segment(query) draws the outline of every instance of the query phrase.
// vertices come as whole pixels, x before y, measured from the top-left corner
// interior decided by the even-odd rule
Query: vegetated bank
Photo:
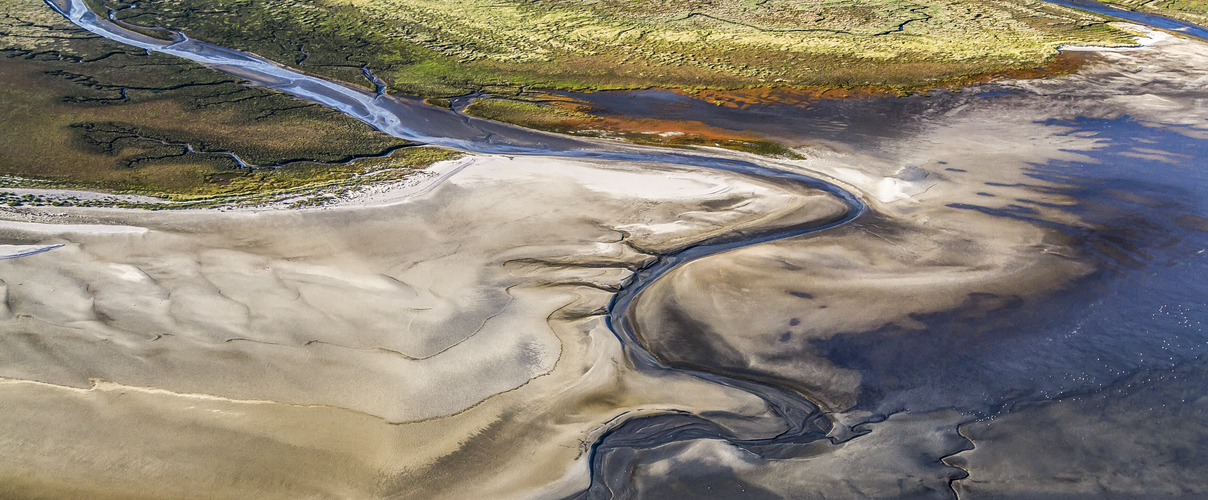
[[[910,89],[991,71],[1042,66],[1061,44],[1110,45],[1132,42],[1133,36],[1106,23],[1108,18],[1035,0],[971,1],[961,2],[877,0],[829,1],[746,0],[621,2],[591,2],[583,0],[502,1],[380,0],[169,0],[131,4],[115,0],[93,0],[127,23],[175,29],[202,40],[255,53],[294,68],[368,86],[362,68],[368,68],[394,91],[424,97],[449,97],[475,92],[506,92],[521,88],[592,90],[658,87],[687,89],[774,86],[875,86],[893,89]]]
[[[567,1],[485,3],[477,0],[456,4],[423,0],[166,0],[134,4],[115,0],[89,0],[90,6],[150,35],[166,36],[149,28],[162,25],[196,38],[252,52],[311,73],[370,87],[367,70],[383,79],[392,91],[427,97],[434,105],[449,105],[445,98],[476,92],[510,101],[482,100],[466,109],[467,113],[535,128],[669,146],[717,146],[789,158],[793,152],[756,136],[713,129],[698,123],[647,123],[602,115],[573,102],[553,102],[531,88],[598,90],[660,86],[692,93],[773,86],[806,93],[843,87],[891,92],[1046,64],[1057,44],[1126,44],[1132,36],[1106,23],[1106,18],[1037,1],[901,4],[885,0],[846,2],[685,2],[602,4]],[[0,92],[6,93],[0,112],[14,118],[34,107],[42,111],[33,119],[8,119],[1,129],[4,185],[26,185],[30,179],[107,191],[202,197],[293,189],[310,181],[328,183],[350,173],[328,163],[382,154],[404,144],[338,113],[273,92],[242,86],[237,80],[184,61],[118,46],[73,27],[37,0],[0,0],[7,15],[0,25]],[[253,169],[249,165],[285,165],[284,169]]]
[[[0,187],[69,188],[160,196],[190,205],[215,203],[221,199],[259,199],[315,187],[356,183],[391,171],[393,178],[454,154],[448,151],[408,147],[406,142],[379,132],[336,111],[267,90],[244,86],[236,79],[172,56],[145,52],[111,42],[75,27],[39,0],[0,0],[0,98]],[[36,197],[8,195],[0,203],[18,205],[43,203]]]
[[[705,91],[778,88],[810,95],[841,89],[849,92],[898,94],[940,85],[959,85],[992,73],[1049,74],[1059,45],[1115,45],[1132,43],[1135,36],[1108,23],[1109,18],[1036,0],[942,2],[935,0],[907,3],[896,0],[812,1],[762,0],[591,2],[584,0],[497,1],[383,0],[167,0],[133,3],[116,0],[89,0],[93,8],[132,25],[176,29],[196,39],[251,52],[300,70],[371,88],[366,69],[386,83],[390,91],[427,98],[434,106],[449,106],[447,98],[475,94],[508,101],[482,100],[465,109],[465,113],[547,131],[616,138],[664,146],[717,146],[791,158],[791,151],[757,136],[716,130],[701,132],[702,124],[635,123],[597,113],[572,102],[552,102],[548,95],[532,89],[590,91],[660,87],[696,94]]]
[[[1208,2],[1201,0],[1102,0],[1106,3],[1147,13],[1161,15],[1189,22],[1203,26],[1208,26]]]
[[[666,116],[627,116],[625,111],[610,108],[606,102],[610,99],[595,100],[592,93],[546,92],[527,90],[509,95],[497,95],[459,100],[468,103],[462,110],[467,114],[541,130],[580,136],[620,139],[641,144],[674,147],[711,146],[782,158],[800,158],[796,152],[752,130],[727,128],[718,124]],[[872,99],[900,96],[892,89],[867,86],[848,89],[829,87],[757,87],[727,90],[701,89],[650,89],[685,95],[697,101],[722,108],[745,109],[773,106],[787,107],[787,111],[809,108],[824,100],[835,99]],[[945,83],[945,87],[957,88],[996,80],[1046,77],[1069,74],[1089,61],[1087,53],[1067,52],[1053,58],[1040,68],[1008,69],[959,78]],[[448,107],[448,101],[442,99],[443,103],[432,103]]]

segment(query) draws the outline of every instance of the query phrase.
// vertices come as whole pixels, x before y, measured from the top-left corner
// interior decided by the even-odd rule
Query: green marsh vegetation
[[[1061,44],[1112,45],[1131,43],[1133,36],[1108,24],[1104,17],[1033,0],[653,0],[212,0],[158,0],[129,6],[110,1],[119,18],[134,24],[182,30],[192,37],[257,53],[286,65],[370,87],[360,68],[368,67],[394,91],[426,97],[445,97],[495,89],[543,88],[580,90],[662,87],[690,89],[777,86],[873,86],[904,91],[987,72],[1041,66]]]
[[[119,193],[152,195],[162,200],[157,202],[123,201],[118,197],[78,197],[69,192],[19,195],[2,189],[8,187],[40,189],[97,189],[96,183],[67,180],[51,180],[14,177],[0,177],[0,205],[17,206],[79,206],[158,209],[203,208],[249,206],[258,206],[286,202],[290,208],[321,206],[370,185],[400,181],[410,178],[433,163],[458,157],[459,153],[443,149],[424,147],[410,147],[396,150],[388,155],[364,158],[336,164],[301,161],[289,163],[279,168],[219,172],[205,175],[202,184],[190,190],[111,190]]]
[[[404,172],[454,155],[450,152],[410,146],[340,113],[272,91],[248,87],[232,78],[180,59],[121,46],[74,27],[39,0],[0,0],[0,165],[0,187],[73,188],[153,195],[180,201],[253,196],[345,183],[359,183],[378,171]],[[245,167],[225,152],[231,152],[247,163],[271,168]],[[6,203],[33,204],[37,201],[4,199]]]
[[[598,116],[577,110],[573,107],[556,107],[529,102],[499,99],[477,99],[464,110],[468,114],[497,121],[520,124],[530,128],[563,133],[569,133],[582,124],[602,121]]]
[[[879,88],[902,92],[997,71],[1043,65],[1059,44],[1128,44],[1133,36],[1110,25],[1103,17],[1032,0],[926,0],[912,3],[895,0],[691,0],[687,1],[567,0],[156,0],[134,4],[119,0],[87,0],[98,13],[112,10],[117,18],[147,35],[164,37],[152,27],[180,30],[192,37],[251,52],[305,71],[372,89],[365,68],[386,82],[391,91],[426,97],[429,105],[449,107],[448,97],[478,92],[511,100],[485,99],[466,109],[469,114],[544,130],[675,146],[718,146],[778,156],[792,153],[771,142],[703,130],[688,133],[596,115],[572,105],[522,102],[537,88],[595,91],[659,86],[687,90],[771,87]],[[404,143],[336,112],[270,91],[243,86],[237,80],[179,59],[122,47],[73,27],[38,0],[0,0],[0,176],[0,186],[43,184],[200,199],[293,190],[310,181],[317,185],[363,178],[366,171],[341,171],[349,159],[386,154]],[[250,164],[283,166],[277,169],[253,169],[240,165],[228,152]]]
[[[695,93],[711,89],[792,88],[810,93],[817,89],[855,89],[859,92],[900,94],[942,85],[961,85],[994,74],[1046,75],[1059,45],[1117,45],[1133,43],[1135,35],[1113,26],[1105,17],[1034,0],[476,0],[162,0],[131,5],[117,0],[95,0],[130,24],[179,30],[194,38],[248,51],[308,72],[371,88],[363,69],[371,70],[393,92],[423,97],[429,105],[449,107],[447,98],[478,92],[497,99],[482,99],[465,109],[466,114],[543,130],[671,146],[717,146],[786,158],[793,152],[767,140],[716,131],[667,128],[668,123],[641,124],[606,116],[566,103],[543,102],[537,89],[588,91],[661,87]]]

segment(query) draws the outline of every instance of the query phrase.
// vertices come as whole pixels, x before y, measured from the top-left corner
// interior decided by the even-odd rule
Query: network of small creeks
[[[863,202],[855,195],[819,179],[736,160],[626,146],[605,147],[595,143],[528,130],[466,116],[409,99],[385,95],[381,82],[365,68],[366,77],[376,84],[373,92],[297,72],[256,56],[179,36],[176,42],[164,42],[129,31],[91,12],[81,0],[46,0],[50,5],[81,28],[115,41],[148,50],[178,56],[272,89],[336,109],[381,131],[409,141],[489,154],[538,155],[684,165],[729,171],[828,192],[848,204],[847,214],[836,220],[722,237],[658,258],[654,263],[636,272],[613,298],[608,310],[608,322],[634,369],[650,372],[671,371],[748,392],[762,399],[783,424],[768,436],[737,436],[708,418],[688,413],[670,413],[622,419],[591,446],[591,485],[575,498],[599,499],[628,496],[628,462],[636,450],[699,439],[722,440],[767,459],[800,455],[800,448],[836,434],[828,417],[801,395],[773,386],[723,375],[666,366],[641,344],[628,315],[631,306],[645,288],[669,271],[689,261],[737,248],[829,229],[854,220],[867,210]],[[1133,13],[1127,19],[1171,30],[1173,20]],[[1208,39],[1208,31],[1196,27],[1182,32]],[[1088,9],[1085,0],[1056,1]]]

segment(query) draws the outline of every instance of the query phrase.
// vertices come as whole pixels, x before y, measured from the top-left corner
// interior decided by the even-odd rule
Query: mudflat
[[[834,218],[847,208],[828,194],[792,189],[739,175],[657,165],[533,158],[475,157],[470,164],[428,193],[390,205],[253,213],[105,211],[70,209],[43,214],[44,222],[3,222],[5,240],[65,245],[43,254],[1,261],[6,298],[0,391],[6,395],[4,489],[14,495],[113,494],[239,496],[293,497],[304,492],[369,496],[527,496],[538,490],[570,491],[585,478],[586,438],[614,418],[653,410],[727,408],[758,418],[767,409],[749,395],[682,376],[653,377],[625,370],[617,345],[599,316],[614,291],[657,250],[672,249],[737,229]],[[128,468],[156,455],[163,459]]]

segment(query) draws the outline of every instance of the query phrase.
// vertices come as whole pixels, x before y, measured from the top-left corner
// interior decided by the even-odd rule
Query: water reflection
[[[853,496],[876,493],[895,498],[950,498],[957,491],[970,498],[1008,494],[1027,499],[1029,494],[1062,490],[1053,482],[1056,469],[1080,482],[1099,480],[1125,491],[1157,493],[1157,487],[1120,480],[1130,474],[1174,474],[1181,478],[1201,468],[1196,444],[1187,449],[1175,442],[1202,443],[1206,437],[1193,388],[1208,385],[1202,360],[1208,349],[1208,183],[1208,141],[1185,128],[1121,119],[1046,120],[1056,136],[1088,137],[1098,142],[1082,161],[1054,160],[1031,165],[1023,183],[1041,199],[1064,196],[1076,203],[1055,205],[1021,197],[1000,208],[961,203],[954,207],[1056,228],[1097,270],[1059,290],[1037,298],[973,293],[954,311],[913,315],[911,328],[893,324],[872,331],[842,334],[810,343],[825,360],[860,374],[860,396],[850,414],[866,413],[872,425],[854,426],[855,433],[869,433],[825,451],[822,459],[805,454],[789,461],[750,457],[719,461],[727,449],[716,443],[708,444],[713,461],[687,445],[649,457],[637,470],[655,469],[675,474],[666,484],[718,484],[733,489],[761,477],[771,480],[795,499],[840,495],[849,486]],[[1038,425],[1053,442],[1076,442],[1085,449],[1070,453],[1052,452],[1038,437]],[[931,478],[907,488],[877,479],[880,474]],[[1023,472],[1032,455],[1048,457],[1053,469]],[[1069,489],[1074,498],[1091,498],[1100,493]],[[1066,219],[1034,208],[1054,209],[1077,216]],[[652,475],[645,476],[647,491],[660,492]],[[943,468],[934,461],[947,455],[945,462],[970,470]],[[955,432],[961,422],[974,422],[964,436]],[[685,497],[720,498],[713,494],[683,492]],[[971,437],[979,448],[967,457],[960,452],[975,447],[963,438]],[[996,489],[980,482],[1002,478]],[[1132,448],[1112,451],[1122,439]],[[877,450],[864,455],[854,452],[864,446]],[[1117,433],[1093,431],[1107,427],[1106,419]],[[1193,480],[1175,487],[1199,488]],[[957,484],[952,492],[935,485]],[[820,483],[825,492],[808,487]]]
[[[1086,153],[1093,162],[1053,161],[1035,166],[1027,176],[1059,188],[1036,188],[1066,193],[1079,203],[1059,208],[1074,213],[1084,224],[1073,226],[1039,219],[1029,212],[1030,200],[1021,199],[1012,211],[964,205],[958,207],[1055,226],[1080,242],[1081,250],[1096,262],[1099,272],[1026,308],[1020,301],[1007,300],[988,313],[975,295],[964,311],[916,318],[928,325],[926,329],[896,332],[880,331],[838,336],[817,344],[835,364],[862,372],[866,390],[860,406],[878,412],[900,409],[927,411],[945,407],[989,415],[1017,400],[1056,398],[1103,387],[1137,371],[1172,367],[1208,352],[1208,336],[1201,321],[1208,317],[1208,260],[1208,235],[1200,224],[1208,214],[1208,175],[1202,169],[1208,158],[1208,142],[1122,117],[1114,120],[1080,119],[1070,122],[1051,120],[1047,125],[1074,127],[1068,134],[1093,134],[1103,147]]]

